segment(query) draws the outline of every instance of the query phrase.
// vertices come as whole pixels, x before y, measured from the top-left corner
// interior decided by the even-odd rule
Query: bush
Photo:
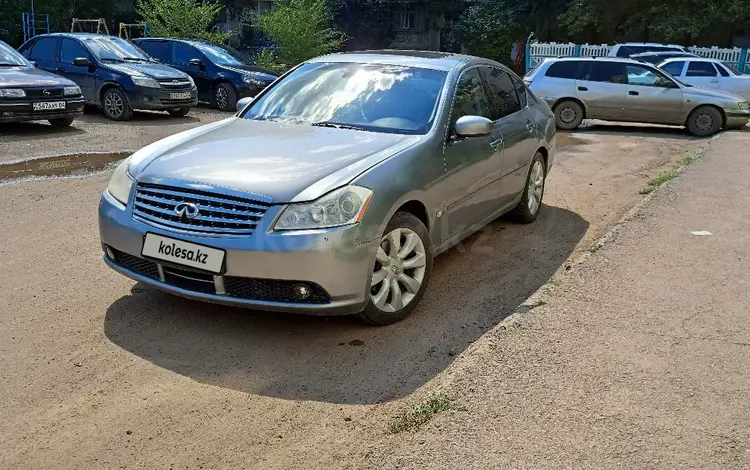
[[[519,28],[517,23],[511,15],[511,11],[502,0],[501,1],[485,2],[470,7],[466,12],[462,14],[456,26],[456,35],[460,42],[465,45],[471,54],[509,64],[511,60],[511,50],[516,40],[517,33]]]
[[[340,31],[330,27],[332,16],[326,0],[278,0],[271,9],[255,17],[254,24],[270,37],[278,45],[278,58],[281,62],[292,66],[314,57],[338,50],[343,44],[346,36]]]
[[[221,9],[221,5],[210,0],[136,0],[136,11],[148,26],[150,36],[192,39],[223,43],[232,34],[215,30],[216,19]]]

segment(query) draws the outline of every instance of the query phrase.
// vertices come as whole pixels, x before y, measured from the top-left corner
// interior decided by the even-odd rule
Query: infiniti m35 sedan
[[[498,63],[473,57],[433,52],[377,51],[328,55],[302,63],[253,98],[241,99],[235,117],[168,137],[133,154],[116,169],[99,205],[99,226],[105,263],[125,276],[184,297],[263,310],[325,314],[353,314],[377,326],[394,323],[411,313],[424,295],[431,274],[434,257],[508,211],[520,223],[533,223],[542,207],[545,180],[553,163],[555,147],[555,118],[547,104],[533,94],[516,75]]]

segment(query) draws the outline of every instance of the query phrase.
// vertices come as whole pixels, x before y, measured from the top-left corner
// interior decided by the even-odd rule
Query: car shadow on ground
[[[583,136],[591,134],[627,136],[670,138],[684,140],[699,140],[703,138],[693,136],[683,127],[652,125],[636,125],[624,123],[611,123],[593,122],[587,121],[579,128],[573,131]]]
[[[561,208],[545,206],[534,225],[517,225],[500,219],[435,260],[434,275],[422,303],[412,316],[399,324],[380,328],[366,326],[349,317],[312,317],[261,312],[212,305],[178,298],[140,284],[135,285],[130,295],[120,298],[107,309],[104,327],[106,337],[122,348],[156,365],[203,383],[259,395],[295,400],[306,400],[342,404],[371,404],[385,402],[408,395],[448,367],[461,352],[514,311],[527,297],[547,282],[560,266],[564,264],[586,233],[589,224],[577,214]]]
[[[12,142],[29,141],[54,138],[58,138],[64,136],[71,136],[79,134],[85,134],[85,131],[76,127],[76,121],[69,127],[56,127],[49,124],[45,121],[33,122],[11,123],[4,123],[0,124],[0,136],[4,142]]]
[[[87,108],[83,116],[79,118],[81,121],[89,123],[124,125],[153,126],[178,125],[189,123],[198,123],[200,119],[189,114],[183,117],[174,117],[170,115],[165,111],[134,111],[132,119],[125,121],[114,121],[107,118],[101,110],[95,108],[91,109]]]

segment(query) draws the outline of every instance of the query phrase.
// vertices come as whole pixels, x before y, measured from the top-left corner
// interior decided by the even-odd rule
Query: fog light
[[[311,291],[309,287],[305,285],[298,284],[292,287],[292,291],[293,295],[296,300],[304,300],[308,299],[311,295]]]
[[[115,255],[111,248],[108,245],[105,250],[106,254],[110,259],[115,260]]]

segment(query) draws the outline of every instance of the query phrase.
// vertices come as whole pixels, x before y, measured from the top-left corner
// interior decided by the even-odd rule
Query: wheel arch
[[[700,108],[709,107],[717,110],[720,114],[722,118],[721,128],[725,130],[727,123],[727,116],[725,110],[719,106],[712,104],[699,104],[692,108],[689,112],[684,122],[684,126],[687,127],[688,122],[694,112]]]
[[[588,109],[585,103],[580,98],[569,96],[571,97],[564,97],[557,100],[552,107],[552,111],[555,112],[558,107],[565,102],[570,101],[574,102],[581,106],[584,112],[583,118],[586,119],[588,113]]]
[[[125,91],[121,85],[116,82],[108,81],[101,85],[98,91],[97,96],[97,104],[101,106],[103,103],[103,99],[104,93],[108,90],[112,88],[117,88],[122,91],[125,97],[129,104],[131,104],[128,95]]]

